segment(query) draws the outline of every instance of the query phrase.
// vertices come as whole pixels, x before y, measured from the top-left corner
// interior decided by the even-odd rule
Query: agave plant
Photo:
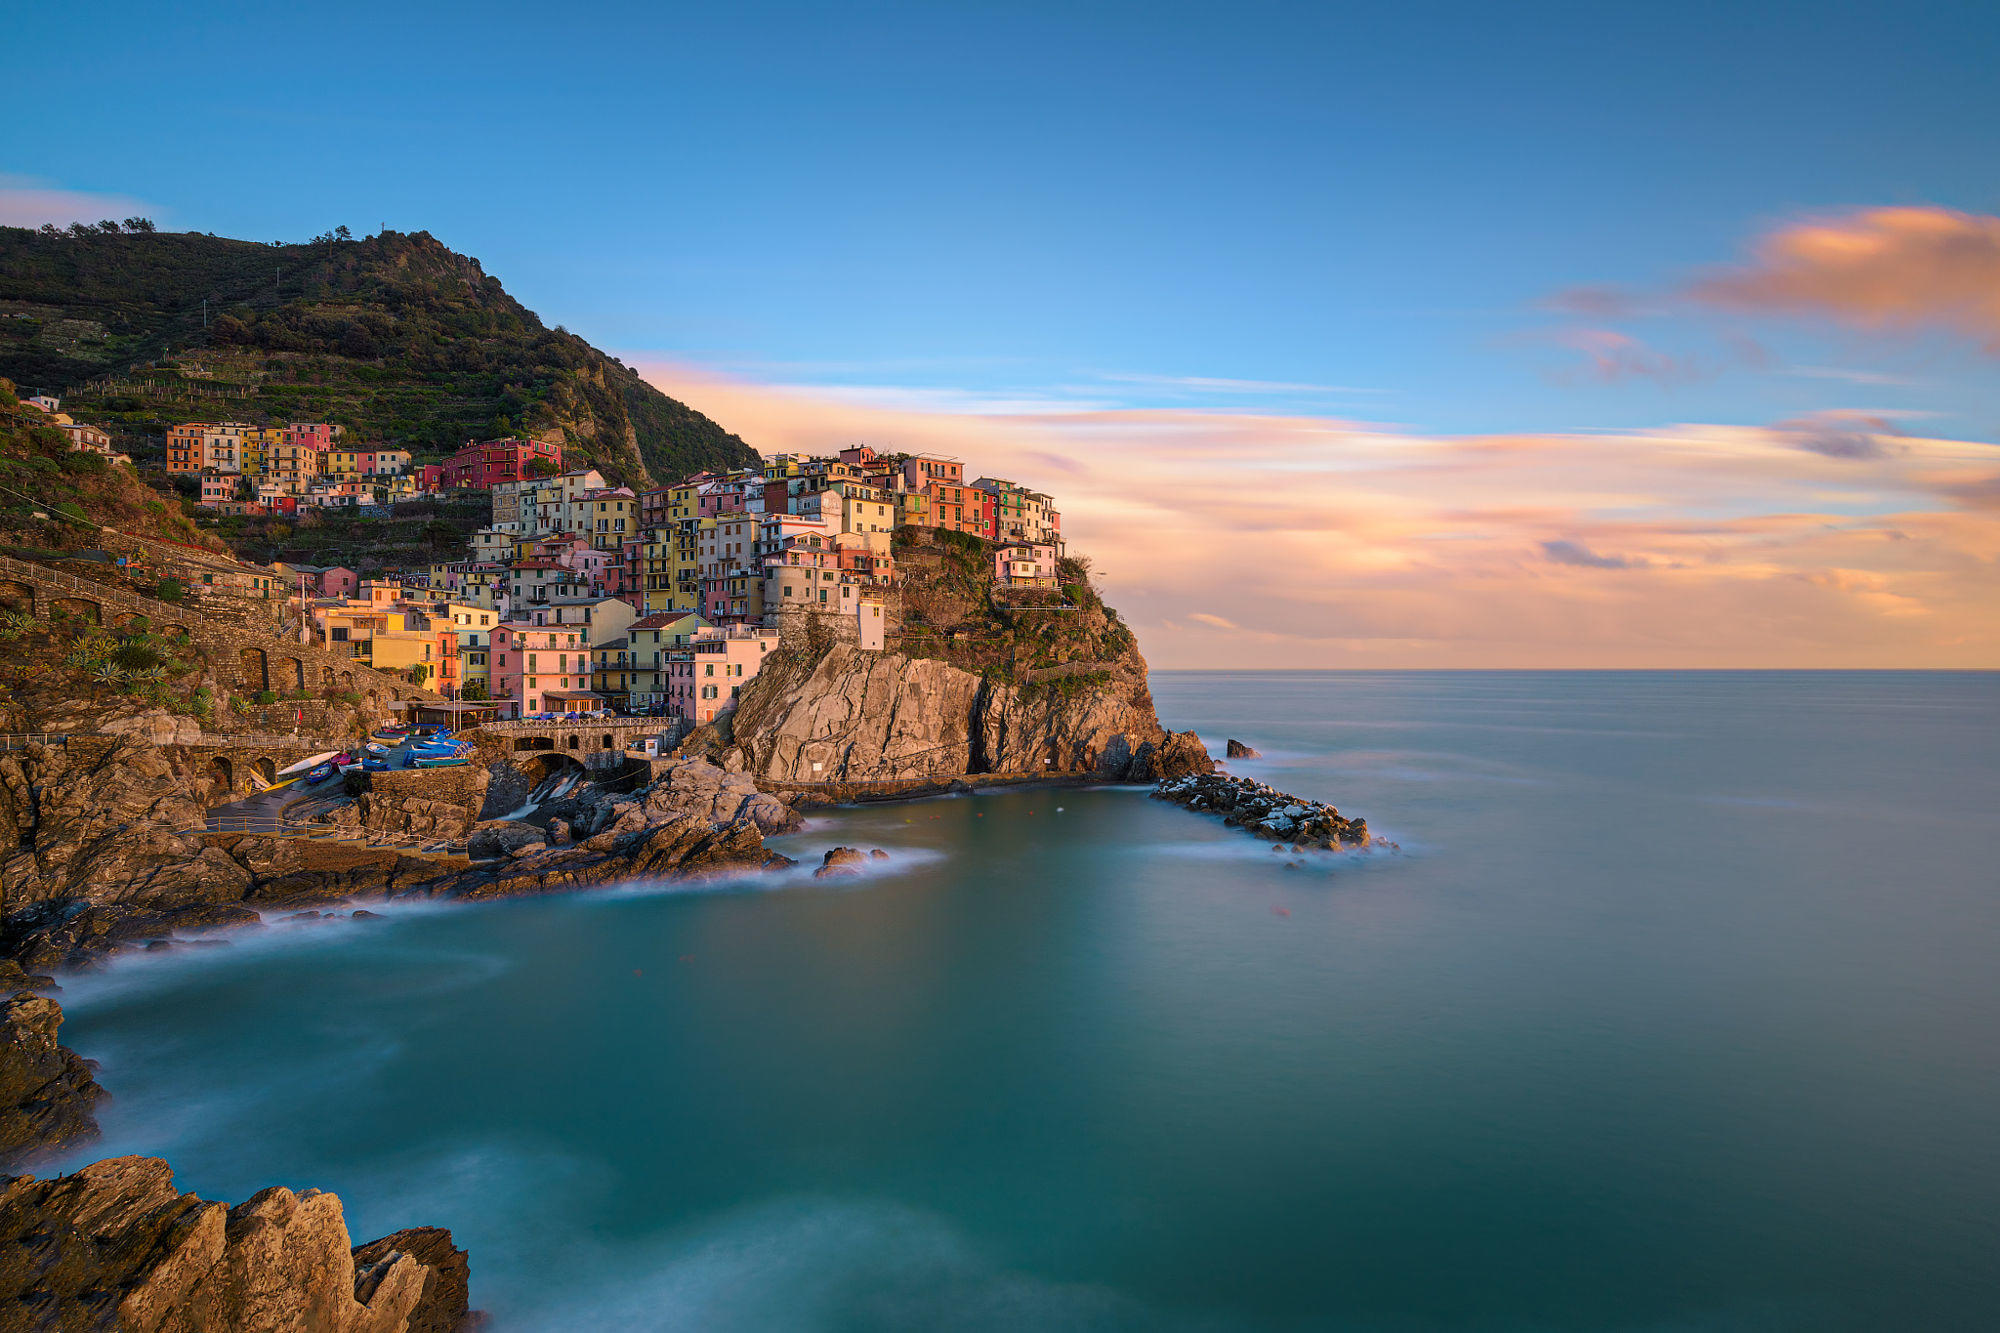
[[[97,684],[109,686],[123,685],[129,678],[128,673],[123,669],[107,663],[100,663],[90,669],[91,679]]]

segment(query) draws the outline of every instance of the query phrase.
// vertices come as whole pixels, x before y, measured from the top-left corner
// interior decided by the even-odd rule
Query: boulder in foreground
[[[340,1202],[334,1194],[270,1187],[234,1208],[176,1190],[170,1167],[161,1159],[133,1156],[108,1159],[56,1180],[16,1177],[0,1188],[0,1330],[117,1330],[121,1333],[448,1333],[467,1324],[467,1264],[445,1231],[427,1228],[402,1232],[352,1249]]]

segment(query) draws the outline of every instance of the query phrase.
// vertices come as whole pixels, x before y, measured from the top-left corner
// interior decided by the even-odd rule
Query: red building
[[[537,460],[547,461],[560,473],[562,451],[559,445],[537,441],[511,438],[500,440],[468,444],[441,464],[440,484],[445,489],[462,488],[486,489],[498,483],[519,481],[528,475],[529,465]]]
[[[332,449],[344,430],[342,426],[324,423],[290,423],[284,429],[284,443],[309,448],[318,452],[326,452]]]

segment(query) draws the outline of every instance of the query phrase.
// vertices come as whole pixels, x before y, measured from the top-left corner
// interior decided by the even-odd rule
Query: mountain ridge
[[[599,467],[616,480],[640,485],[706,469],[753,465],[758,455],[735,434],[645,382],[634,370],[562,327],[547,327],[471,257],[453,251],[425,231],[273,245],[189,232],[57,232],[0,226],[0,373],[28,391],[59,394],[67,411],[110,430],[142,461],[169,425],[187,419],[322,420],[348,425],[354,439],[398,444],[423,457],[442,455],[471,439],[516,434],[561,441],[571,462]]]

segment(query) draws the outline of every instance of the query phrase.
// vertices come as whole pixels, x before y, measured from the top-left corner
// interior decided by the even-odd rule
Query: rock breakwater
[[[1335,807],[1288,794],[1246,778],[1200,774],[1161,781],[1150,795],[1193,811],[1220,814],[1227,825],[1239,827],[1255,836],[1294,847],[1327,850],[1368,847],[1371,836],[1365,820],[1344,818]]]

